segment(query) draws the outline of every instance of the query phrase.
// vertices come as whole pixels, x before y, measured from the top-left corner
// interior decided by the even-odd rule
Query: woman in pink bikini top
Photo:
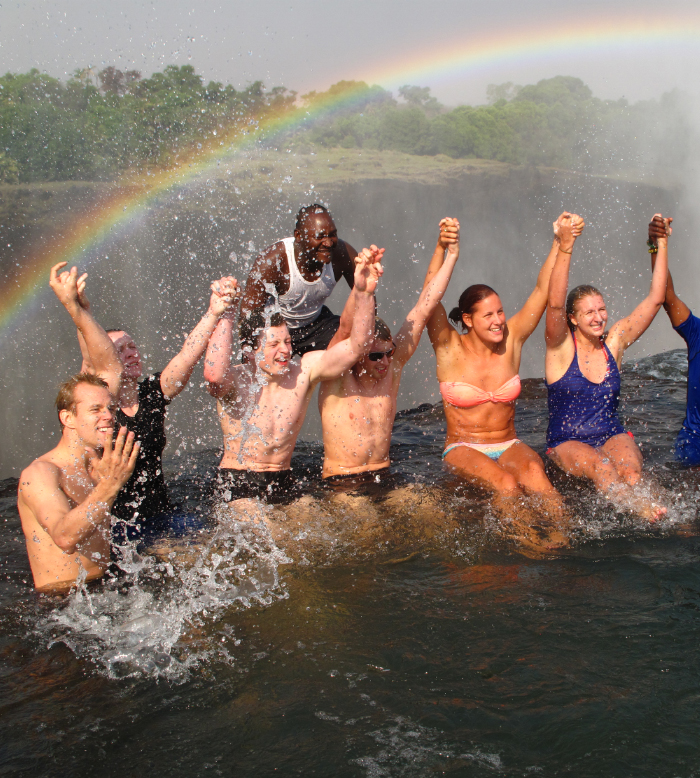
[[[437,372],[447,423],[447,436],[443,458],[448,465],[466,478],[493,491],[515,495],[525,492],[548,495],[555,500],[561,499],[545,474],[542,460],[536,452],[517,438],[514,425],[515,403],[521,389],[519,370],[523,344],[536,328],[545,310],[550,276],[559,251],[569,253],[584,224],[579,217],[564,212],[554,224],[554,238],[551,249],[538,275],[536,286],[520,311],[507,320],[499,296],[492,288],[484,284],[471,285],[460,295],[459,304],[448,316],[441,304],[428,322],[428,331],[437,359]],[[437,251],[426,274],[426,285],[442,265],[443,257]]]

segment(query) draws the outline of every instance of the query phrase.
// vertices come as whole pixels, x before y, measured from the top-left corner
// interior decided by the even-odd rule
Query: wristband
[[[647,240],[648,251],[651,255],[652,254],[658,253],[658,246],[651,238]]]
[[[573,246],[572,249],[567,251],[559,246],[558,251],[571,255],[573,250]]]

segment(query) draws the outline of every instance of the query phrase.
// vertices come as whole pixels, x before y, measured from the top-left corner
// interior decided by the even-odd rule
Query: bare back
[[[95,485],[95,480],[84,468],[83,463],[54,449],[36,460],[23,471],[19,479],[18,494],[18,506],[30,564],[36,588],[40,590],[68,589],[79,577],[84,569],[88,581],[102,576],[110,563],[109,522],[82,542],[78,550],[72,553],[64,552],[51,538],[39,506],[48,503],[63,503],[68,512],[87,499]]]

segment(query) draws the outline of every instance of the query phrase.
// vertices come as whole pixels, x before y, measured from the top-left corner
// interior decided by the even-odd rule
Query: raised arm
[[[554,237],[551,249],[539,273],[535,287],[522,309],[508,321],[508,327],[511,334],[522,343],[535,331],[547,306],[550,290],[550,281],[558,257],[564,254],[570,259],[571,254],[575,240],[581,233],[585,225],[582,219],[578,215],[565,212],[553,223]],[[563,292],[566,297],[566,285]],[[567,284],[568,282],[568,267],[567,269]]]
[[[86,274],[81,275],[82,287],[79,293],[77,268],[73,267],[70,271],[58,272],[68,263],[60,262],[50,270],[50,286],[71,317],[78,331],[81,350],[85,352],[83,367],[87,367],[85,357],[87,356],[90,370],[105,379],[113,396],[118,395],[123,369],[114,345],[105,331],[96,321],[90,311],[84,292]]]
[[[354,264],[358,253],[353,250],[353,273],[351,289],[341,315],[338,329],[329,343],[328,348],[350,337],[356,309],[356,300],[354,288]],[[372,244],[369,249],[375,255],[375,261],[382,261],[385,249]]]
[[[440,304],[449,284],[454,268],[459,257],[459,221],[452,218],[443,218],[440,223],[440,246],[446,246],[447,250],[442,249],[443,255],[443,263],[424,287],[414,308],[410,311],[405,320],[395,339],[396,351],[394,358],[399,364],[405,364],[415,352],[426,324]]]
[[[444,306],[439,299],[427,321],[428,335],[435,350],[447,344],[451,337],[457,333],[455,329],[450,323]],[[446,257],[446,253],[450,245],[450,238],[452,232],[447,219],[443,219],[440,223],[440,230],[438,240],[426,273],[424,283],[423,292],[429,287],[433,280],[443,267]],[[448,220],[453,223],[457,220]]]
[[[342,275],[351,289],[354,287],[354,282],[355,260],[358,255],[357,251],[348,243],[339,239],[336,249],[333,261],[334,274],[337,279]]]
[[[233,310],[229,309],[220,319],[213,334],[208,342],[204,364],[204,379],[208,382],[207,390],[214,397],[219,398],[227,396],[233,387],[233,374],[232,355],[235,326],[235,316]]]
[[[574,222],[569,214],[562,214],[554,225],[555,231],[555,238],[552,250],[555,261],[550,276],[548,293],[545,332],[545,339],[548,350],[558,349],[568,338],[569,332],[566,310],[566,303],[571,257],[575,240],[574,229],[574,223],[578,235],[583,228],[583,223]]]
[[[176,396],[184,389],[197,363],[202,357],[217,326],[222,315],[233,306],[239,294],[239,287],[235,278],[228,276],[211,283],[211,295],[208,310],[187,338],[180,352],[173,358],[162,372],[160,380],[162,390],[165,396],[171,399]]]
[[[375,292],[379,279],[383,273],[381,262],[382,250],[373,251],[365,247],[355,260],[354,291],[356,297],[355,314],[352,325],[350,337],[314,356],[318,352],[312,352],[309,356],[314,360],[309,374],[312,385],[319,381],[337,378],[362,358],[370,349],[374,336],[375,312]]]
[[[133,473],[139,450],[139,443],[134,443],[134,433],[127,433],[126,427],[122,427],[115,441],[108,440],[101,459],[93,465],[93,470],[99,479],[98,483],[83,502],[73,508],[60,485],[60,471],[54,464],[40,460],[36,461],[22,473],[19,489],[21,497],[41,525],[60,549],[69,554],[74,553],[78,545],[102,527],[109,532],[110,511],[118,493]]]
[[[674,329],[686,321],[691,313],[690,309],[676,294],[671,274],[669,270],[667,278],[666,293],[664,307]],[[656,266],[657,250],[651,250],[658,248],[658,237],[671,236],[673,218],[664,219],[661,214],[655,214],[649,225],[649,244],[652,272]]]
[[[665,301],[668,276],[668,234],[657,238],[658,253],[655,260],[649,294],[634,310],[630,315],[616,322],[611,329],[607,339],[610,348],[615,357],[619,361],[624,351],[644,333],[651,323]]]

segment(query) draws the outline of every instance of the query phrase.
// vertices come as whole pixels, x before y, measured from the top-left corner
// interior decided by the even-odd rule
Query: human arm
[[[668,233],[664,236],[659,236],[657,240],[658,251],[654,265],[649,295],[634,309],[631,314],[615,323],[611,329],[606,342],[618,362],[625,350],[645,332],[664,303],[666,298],[668,275]]]
[[[573,245],[575,239],[573,235],[573,221],[569,214],[564,213],[554,224],[555,236],[552,251],[554,255],[554,264],[550,276],[546,311],[545,338],[548,352],[558,349],[569,339],[569,325],[567,320],[566,305],[570,267]]]
[[[674,329],[686,321],[691,313],[689,307],[677,296],[670,271],[669,270],[667,278],[666,293],[664,307]],[[672,232],[672,226],[673,218],[664,219],[661,214],[655,214],[649,225],[649,241],[657,246],[659,237],[669,236]],[[657,252],[651,251],[651,264],[653,272],[656,262]]]
[[[440,236],[438,244],[443,255],[442,263],[424,287],[414,308],[410,311],[395,338],[396,352],[393,359],[401,365],[405,364],[415,352],[426,324],[439,306],[450,281],[454,268],[459,257],[459,221],[452,218],[443,218],[440,223]]]
[[[93,466],[93,473],[99,480],[86,499],[73,508],[67,496],[61,487],[61,470],[50,462],[38,460],[25,470],[20,480],[21,498],[57,546],[68,554],[74,553],[78,545],[87,539],[102,526],[109,527],[111,508],[118,493],[133,473],[140,446],[134,439],[134,433],[127,433],[126,427],[122,427],[115,441],[108,440],[101,458]]]
[[[103,328],[96,322],[89,309],[84,292],[86,274],[81,275],[82,288],[79,293],[79,281],[77,268],[73,267],[70,271],[58,272],[68,264],[62,261],[50,269],[50,286],[71,317],[77,329],[84,361],[83,368],[87,367],[85,357],[87,355],[90,371],[99,375],[106,381],[112,394],[116,396],[119,391],[123,368],[113,343]]]
[[[585,223],[579,215],[563,212],[553,224],[554,237],[551,249],[539,273],[535,287],[522,309],[509,320],[508,325],[511,335],[522,343],[527,340],[537,327],[548,304],[550,293],[550,282],[556,264],[561,256],[570,260],[576,238],[582,233]],[[564,291],[564,299],[566,296],[566,284],[568,284],[568,265],[566,271]]]
[[[213,334],[209,340],[204,361],[204,378],[207,383],[208,392],[214,397],[219,398],[226,397],[231,391],[234,386],[234,374],[232,360],[233,341],[235,328],[235,318],[233,310],[228,310],[220,319]]]
[[[354,281],[355,261],[358,253],[351,245],[344,241],[339,240],[334,254],[333,265],[335,277],[339,279],[341,275],[346,281],[351,290],[354,288]]]
[[[457,335],[457,331],[451,324],[441,300],[439,299],[427,321],[428,334],[434,349],[436,350],[447,345],[451,338]],[[424,282],[423,291],[428,288],[445,263],[446,253],[449,246],[448,239],[450,232],[445,218],[440,223],[439,235],[437,243],[427,270]],[[457,220],[449,220],[455,222]]]
[[[338,329],[329,343],[328,348],[350,337],[351,332],[356,310],[356,299],[354,285],[354,274],[351,289],[341,315]],[[372,244],[369,249],[375,255],[375,261],[382,261],[385,249]],[[354,253],[353,260],[353,274],[354,272],[354,263],[358,253],[351,249]]]
[[[324,351],[319,356],[315,357],[309,373],[311,386],[319,381],[337,378],[362,358],[369,350],[374,337],[375,309],[375,293],[377,284],[383,272],[380,250],[373,251],[365,247],[355,260],[354,289],[356,297],[355,313],[349,337]]]
[[[160,382],[163,393],[169,400],[175,397],[184,389],[197,363],[204,353],[221,317],[232,307],[239,293],[238,283],[234,277],[226,276],[211,284],[211,295],[208,310],[187,338],[181,350],[169,363],[161,373]]]

